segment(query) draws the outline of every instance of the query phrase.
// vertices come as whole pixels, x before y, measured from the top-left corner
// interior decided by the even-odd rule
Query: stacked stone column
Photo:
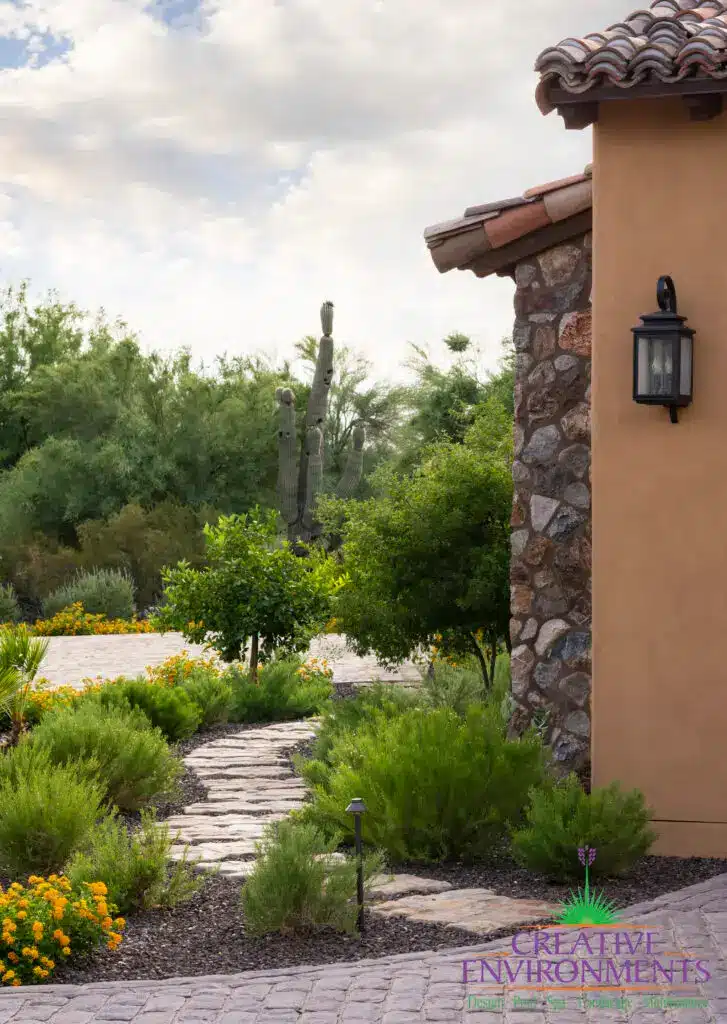
[[[591,374],[591,233],[520,264],[516,270],[516,321],[514,340],[516,351],[514,479],[511,575],[512,694],[515,704],[510,731],[517,736],[537,718],[556,760],[565,769],[584,771],[590,762],[591,594],[590,378]]]

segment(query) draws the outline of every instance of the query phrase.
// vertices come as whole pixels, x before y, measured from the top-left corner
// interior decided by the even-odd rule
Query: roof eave
[[[474,239],[470,240],[473,244],[468,248],[466,241],[462,247],[459,260],[454,259],[456,251],[451,245],[445,248],[444,243],[430,245],[430,252],[435,266],[442,275],[454,269],[471,271],[480,279],[496,274],[500,276],[512,276],[517,264],[550,248],[586,234],[592,227],[592,209],[590,208],[571,217],[543,228],[497,249],[487,249],[484,236],[478,244]]]
[[[579,130],[597,122],[600,103],[622,100],[682,98],[689,110],[691,120],[699,121],[709,120],[719,115],[724,107],[724,98],[727,93],[727,77],[718,79],[704,77],[683,79],[675,82],[655,80],[647,83],[593,86],[582,91],[573,91],[564,87],[555,76],[545,76],[540,82],[536,90],[536,103],[545,116],[555,110],[563,117],[566,128]]]

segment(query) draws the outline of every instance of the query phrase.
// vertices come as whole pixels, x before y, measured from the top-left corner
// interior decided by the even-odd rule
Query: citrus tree
[[[257,508],[246,514],[221,517],[217,525],[205,527],[206,563],[202,568],[194,568],[184,561],[163,571],[164,597],[154,624],[159,628],[178,630],[191,642],[208,642],[228,663],[237,659],[250,647],[250,677],[256,682],[258,661],[266,661],[276,652],[292,654],[306,649],[313,635],[321,629],[331,616],[331,601],[337,585],[335,565],[321,550],[310,550],[307,557],[297,557],[287,541],[279,539],[277,513]]]

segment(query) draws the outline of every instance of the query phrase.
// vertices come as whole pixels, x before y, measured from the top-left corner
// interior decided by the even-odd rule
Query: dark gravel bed
[[[246,934],[239,898],[241,882],[217,877],[209,880],[202,891],[187,903],[171,911],[156,911],[135,915],[128,920],[124,941],[115,953],[104,949],[74,968],[69,962],[53,981],[72,984],[129,979],[139,980],[235,973],[251,970],[336,963],[475,944],[478,938],[469,932],[427,924],[416,924],[399,919],[383,921],[367,914],[365,935],[356,938],[325,930],[307,935],[251,937]],[[504,937],[509,931],[504,930],[490,937]]]

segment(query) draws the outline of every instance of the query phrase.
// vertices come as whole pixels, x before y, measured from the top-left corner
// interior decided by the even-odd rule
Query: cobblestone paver
[[[178,843],[172,847],[172,857],[177,858],[184,856],[185,844],[190,844],[191,859],[198,859],[204,867],[217,867],[221,873],[231,877],[246,877],[254,865],[255,844],[260,840],[266,823],[284,818],[288,813],[302,805],[305,793],[304,783],[294,775],[282,752],[315,735],[311,722],[302,721],[269,725],[212,741],[196,749],[183,759],[208,788],[207,800],[186,807],[184,813],[166,820],[172,831],[179,833]]]
[[[179,633],[151,634],[51,637],[48,652],[39,674],[48,679],[52,686],[65,685],[80,685],[85,678],[128,676],[133,677],[144,673],[146,667],[160,664],[170,656],[186,651],[195,656],[209,656],[202,646],[187,643]],[[336,683],[365,684],[377,679],[384,681],[417,684],[421,678],[419,670],[408,662],[395,671],[387,671],[379,667],[373,657],[359,658],[347,649],[343,636],[321,636],[311,644],[310,655],[329,661]]]
[[[0,991],[0,1024],[44,1022],[51,1024],[97,1024],[126,1021],[136,1024],[351,1024],[427,1024],[434,1021],[455,1024],[594,1024],[598,1022],[641,1024],[726,1024],[727,1012],[727,874],[711,880],[630,909],[623,919],[644,932],[660,933],[659,959],[667,961],[671,952],[698,957],[704,966],[703,979],[691,992],[653,988],[653,994],[624,989],[609,993],[569,991],[561,993],[484,989],[480,981],[481,959],[496,961],[494,954],[512,952],[512,939],[458,949],[311,968],[283,969],[226,976],[73,986],[52,985],[34,990]],[[628,1000],[624,1009],[598,1007],[599,998]],[[657,998],[681,999],[684,1005],[660,1007]]]

